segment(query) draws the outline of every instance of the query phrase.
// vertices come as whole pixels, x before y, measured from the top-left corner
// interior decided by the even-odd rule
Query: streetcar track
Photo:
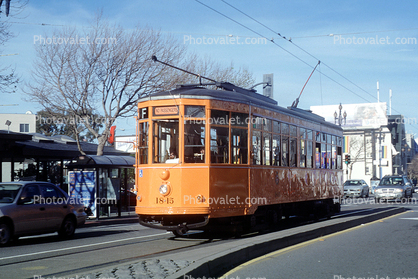
[[[100,270],[104,268],[112,268],[110,267],[123,264],[127,264],[131,262],[135,262],[142,259],[148,259],[151,257],[160,256],[171,253],[175,251],[180,251],[184,249],[188,249],[195,248],[202,245],[210,245],[218,242],[219,241],[224,241],[227,239],[212,239],[210,240],[206,240],[200,243],[198,243],[188,246],[183,247],[179,247],[157,252],[142,255],[108,262],[99,264],[91,265],[87,267],[83,267],[70,270],[63,271],[58,273],[54,273],[42,275],[43,278],[62,277],[68,276],[70,277],[75,274],[84,274],[95,271]],[[150,240],[149,241],[164,239],[162,238]],[[29,277],[28,279],[33,279],[33,277]]]
[[[129,241],[135,239],[142,239],[148,237],[162,236],[166,236],[170,232],[163,232],[165,233],[158,234],[135,237],[121,239],[108,241],[99,243],[87,244],[79,246],[71,247],[67,247],[58,249],[43,251],[36,252],[20,255],[9,256],[0,258],[0,266],[11,264],[27,262],[37,260],[44,259],[52,257],[69,255],[74,254],[81,253],[87,251],[95,251],[114,247],[119,246],[128,245],[157,240],[164,239],[165,237],[154,238],[154,239],[143,241],[130,242],[125,244],[121,244],[120,242]],[[17,258],[29,257],[33,257],[36,256],[36,259],[30,259],[14,260]],[[91,249],[92,246],[106,245],[107,244],[112,244],[112,245]],[[58,253],[63,251],[64,253],[50,255],[44,256],[39,256],[42,255],[52,253]],[[68,253],[64,252],[65,251],[75,250],[76,249],[80,250]],[[2,261],[8,260],[12,260],[13,258],[13,262],[9,262],[3,263]]]

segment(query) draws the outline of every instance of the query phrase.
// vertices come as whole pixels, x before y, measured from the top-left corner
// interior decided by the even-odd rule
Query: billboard
[[[115,149],[119,150],[120,151],[131,153],[135,153],[134,143],[136,140],[136,136],[116,136],[115,143]]]
[[[387,119],[387,106],[386,102],[380,102],[378,103],[347,104],[342,104],[342,108],[341,113],[342,117],[346,112],[346,117],[345,122],[343,119],[341,126],[344,127],[348,127],[352,128],[356,127],[367,128],[378,128],[382,126],[386,126],[388,122]],[[310,109],[313,113],[317,114],[325,118],[325,121],[338,124],[338,120],[335,120],[335,113],[337,113],[337,119],[340,112],[339,108],[340,104],[336,105],[316,106],[311,106]]]

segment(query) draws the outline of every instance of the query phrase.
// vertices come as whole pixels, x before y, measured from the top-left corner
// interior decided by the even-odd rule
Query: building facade
[[[310,108],[313,112],[322,116],[328,121],[337,124],[341,125],[344,131],[344,143],[343,154],[346,159],[348,155],[349,160],[345,160],[344,180],[351,179],[363,179],[368,182],[376,181],[386,175],[399,174],[408,174],[408,165],[415,156],[416,148],[415,138],[405,132],[405,127],[402,115],[387,115],[387,107],[386,103],[367,103],[365,104],[346,104],[323,106],[314,106]]]
[[[0,129],[2,130],[6,130],[11,132],[24,133],[35,133],[36,131],[36,115],[29,111],[28,111],[24,114],[19,113],[5,114],[0,114],[0,125],[1,123]]]

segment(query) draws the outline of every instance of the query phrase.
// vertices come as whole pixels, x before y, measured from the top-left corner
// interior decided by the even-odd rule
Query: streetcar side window
[[[262,159],[263,161],[263,165],[271,165],[271,134],[269,133],[263,133],[263,140],[264,138],[263,145],[263,155]]]
[[[247,154],[248,150],[247,146],[248,142],[248,136],[247,129],[243,129],[233,128],[231,129],[232,145],[232,164],[247,164],[248,162],[247,158],[248,156]]]
[[[249,117],[249,115],[245,113],[231,112],[231,117],[230,122],[232,126],[248,127]]]
[[[342,138],[340,137],[335,138],[337,139],[337,169],[342,169]]]
[[[300,147],[300,158],[299,165],[301,167],[306,167],[306,139],[305,141],[306,135],[306,129],[304,128],[299,128],[300,143],[299,147]]]
[[[297,161],[297,143],[296,138],[290,138],[290,157],[289,155],[290,162],[290,166],[292,167],[296,167]]]
[[[211,159],[211,163],[229,163],[229,156],[228,158],[229,150],[229,128],[227,127],[211,127],[210,132],[210,145]]]
[[[321,168],[321,143],[317,142],[316,141],[315,150],[315,168]]]
[[[305,132],[306,141],[305,142],[305,148],[306,156],[305,154],[306,163],[306,167],[309,168],[313,168],[313,131],[311,130],[306,129]]]
[[[273,134],[272,147],[272,153],[273,151],[272,158],[272,164],[276,166],[280,166],[281,156],[281,148],[280,135],[277,135]]]
[[[139,164],[147,164],[148,162],[148,131],[149,129],[148,122],[140,122],[142,123],[138,123],[138,148]]]
[[[205,106],[198,106],[186,105],[184,108],[184,114],[185,118],[205,118]]]
[[[179,120],[175,119],[169,120],[156,120],[152,123],[154,124],[153,131],[153,163],[179,163]]]
[[[253,131],[252,138],[252,160],[254,165],[261,165],[262,160],[261,159],[261,132],[259,131]]]
[[[284,136],[282,136],[282,156],[281,165],[284,166],[289,166],[289,138]],[[282,127],[283,129],[283,126]]]
[[[184,163],[205,163],[205,126],[202,121],[192,120],[186,120],[184,126]]]
[[[300,167],[306,167],[306,143],[305,139],[301,139],[300,142]]]
[[[307,148],[306,163],[306,167],[309,168],[313,168],[313,142],[308,140],[307,143]]]

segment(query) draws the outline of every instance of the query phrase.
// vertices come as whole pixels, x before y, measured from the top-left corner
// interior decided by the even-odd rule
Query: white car
[[[0,183],[0,246],[4,246],[8,244],[13,240],[17,240],[20,236],[33,235],[47,233],[56,232],[63,237],[68,238],[73,236],[76,228],[84,224],[87,216],[84,210],[84,205],[69,197],[66,193],[56,186],[48,182],[24,181],[19,182],[6,182]]]
[[[357,179],[353,179],[355,180],[349,180],[345,181],[344,185],[344,197],[358,197],[365,198],[369,197],[369,192],[370,190],[368,184],[363,180]]]

